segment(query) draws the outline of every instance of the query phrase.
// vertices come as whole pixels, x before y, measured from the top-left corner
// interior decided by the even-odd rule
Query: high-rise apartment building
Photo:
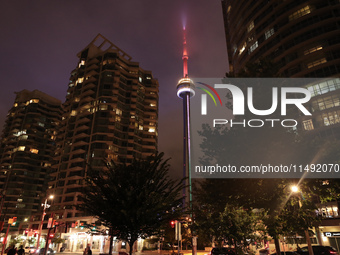
[[[312,137],[316,135],[324,137],[340,137],[340,0],[226,0],[222,0],[222,6],[224,18],[230,72],[237,73],[249,63],[252,63],[264,58],[272,59],[279,69],[279,75],[286,77],[300,78],[305,77],[322,78],[317,81],[303,86],[310,91],[312,97],[307,106],[313,116],[305,116],[301,118],[300,128],[306,131]],[[332,201],[319,206],[325,219],[320,227],[323,232],[323,241],[325,245],[330,245],[340,251],[339,224],[338,201]]]
[[[54,195],[52,210],[59,221],[73,223],[85,216],[84,212],[78,211],[75,205],[81,203],[78,197],[84,184],[84,178],[89,167],[96,169],[106,167],[105,160],[128,163],[132,162],[133,157],[144,158],[155,153],[157,149],[158,111],[158,81],[154,79],[151,72],[142,69],[137,62],[133,62],[129,55],[99,34],[95,39],[78,54],[79,60],[75,69],[71,72],[62,119],[57,140],[57,147],[54,168],[49,185],[50,193]]]
[[[54,98],[38,90],[30,91],[24,90],[15,94],[17,94],[13,107],[9,110],[1,138],[0,151],[0,190],[4,195],[1,199],[2,206],[1,217],[6,219],[17,216],[18,222],[23,222],[32,215],[40,211],[41,205],[41,201],[45,195],[50,170],[56,147],[55,141],[56,137],[56,130],[61,119],[61,101]]]
[[[340,71],[340,0],[288,0],[284,1],[276,0],[271,1],[265,0],[222,0],[230,72],[237,73],[248,64],[263,58],[268,58],[278,65],[280,75],[284,77],[334,77],[317,83],[305,85],[311,91],[312,97],[309,103],[309,108],[314,117],[307,117],[302,120],[301,128],[319,136],[340,135],[340,81],[339,77]]]

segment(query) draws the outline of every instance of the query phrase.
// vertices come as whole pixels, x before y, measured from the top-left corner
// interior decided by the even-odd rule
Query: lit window
[[[81,60],[81,61],[78,66],[79,67],[86,65],[85,64],[85,60]]]
[[[340,79],[338,78],[335,78],[324,81],[320,83],[311,85],[306,88],[311,92],[311,96],[313,97],[319,95],[327,93],[330,91],[334,91],[335,90],[340,89]]]
[[[99,110],[107,110],[108,108],[108,106],[106,105],[100,105],[99,108]]]
[[[121,121],[121,117],[119,116],[115,116],[115,120],[116,122],[120,122]]]
[[[254,27],[254,21],[251,21],[252,22],[248,25],[247,29],[249,33]]]
[[[118,147],[111,145],[109,146],[109,150],[111,150],[115,152],[118,152],[119,148],[118,150]]]
[[[340,119],[337,113],[338,112],[331,112],[323,114],[322,113],[323,123],[326,127],[327,126],[335,124],[340,122]]]
[[[252,45],[251,45],[248,51],[250,53],[252,53],[258,46],[258,41],[257,41]]]
[[[139,130],[143,130],[143,126],[141,125],[139,125]]]
[[[28,102],[31,103],[38,103],[39,101],[39,99],[32,99]]]
[[[245,49],[247,45],[247,43],[245,42],[239,52],[239,54],[242,54]]]
[[[35,149],[31,148],[30,151],[31,153],[38,154],[39,150],[37,149]]]
[[[155,132],[155,128],[149,128],[148,132],[152,132],[151,133]]]
[[[78,98],[77,96],[74,100],[74,102],[79,102],[80,100],[79,96]]]
[[[227,9],[227,13],[229,13],[231,9],[231,5],[229,5]]]
[[[156,104],[152,103],[150,103],[151,108],[152,107],[156,107]]]
[[[139,82],[142,83],[142,77],[139,77]]]
[[[25,151],[25,146],[19,146],[17,150],[20,151]]]
[[[118,109],[116,109],[116,115],[122,115],[122,110]]]
[[[267,39],[273,35],[274,33],[274,28],[270,28],[272,29],[266,31],[265,34],[265,39]]]
[[[327,62],[326,58],[322,58],[322,59],[317,60],[313,62],[307,64],[308,69],[309,68],[312,68],[319,65]]]
[[[19,137],[20,140],[24,140],[28,139],[28,135],[23,135]]]
[[[19,131],[15,133],[12,134],[15,136],[19,136],[25,134],[26,134],[26,130],[22,130],[20,131]]]
[[[81,83],[82,83],[84,79],[85,78],[81,77],[77,79],[76,84]]]
[[[323,182],[322,180],[322,185],[329,185],[329,180],[324,180]]]
[[[38,125],[42,127],[46,126],[45,125],[44,123],[38,122]]]
[[[309,120],[307,120],[303,121],[303,126],[304,130],[305,130],[309,131],[314,129],[313,123],[311,119]]]
[[[323,49],[324,48],[320,45],[318,46],[316,46],[307,50],[304,51],[304,55],[308,55],[309,54]]]
[[[302,8],[290,15],[289,16],[289,21],[291,21],[299,18],[312,12],[311,11],[311,10],[309,6],[308,5]]]
[[[14,107],[17,107],[19,105],[16,103],[14,103]]]

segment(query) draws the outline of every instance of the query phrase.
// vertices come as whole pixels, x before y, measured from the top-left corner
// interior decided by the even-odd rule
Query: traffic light
[[[47,228],[52,228],[52,226],[53,218],[49,218]]]
[[[176,221],[171,221],[170,223],[172,228],[174,228],[176,224]]]
[[[13,217],[12,227],[13,226],[15,226],[17,221],[17,217]]]

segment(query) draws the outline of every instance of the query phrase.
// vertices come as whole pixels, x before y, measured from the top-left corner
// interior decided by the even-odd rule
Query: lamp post
[[[45,212],[47,207],[48,209],[50,206],[47,202],[48,198],[51,199],[55,198],[53,197],[55,196],[51,195],[47,198],[46,198],[44,203],[42,204],[43,208],[43,212],[40,225],[39,226],[38,236],[37,245],[37,249],[39,249],[40,240],[42,229],[44,218],[44,217],[46,214]]]
[[[299,208],[303,207],[302,206],[301,200],[305,200],[305,199],[302,194],[302,191],[300,191],[299,187],[295,185],[294,184],[291,188],[291,191],[294,193],[299,193],[300,195],[301,201],[299,198]],[[309,229],[305,230],[305,234],[308,247],[309,255],[314,255],[312,247],[310,238],[308,230]]]

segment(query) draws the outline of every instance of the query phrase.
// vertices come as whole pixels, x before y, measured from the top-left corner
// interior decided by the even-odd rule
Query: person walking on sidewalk
[[[21,245],[19,250],[17,252],[18,255],[25,255],[25,250],[23,249],[23,245]]]
[[[92,251],[91,250],[90,245],[89,243],[84,251],[83,255],[92,255]]]

